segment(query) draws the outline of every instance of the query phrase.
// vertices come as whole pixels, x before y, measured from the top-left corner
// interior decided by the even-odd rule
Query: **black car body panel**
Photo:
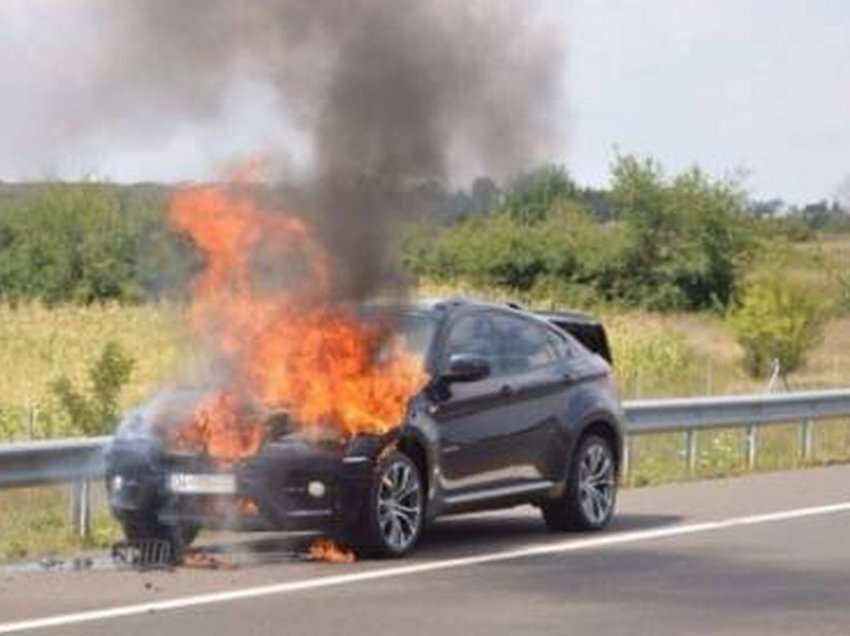
[[[578,441],[589,428],[610,440],[617,459],[621,456],[622,412],[610,375],[610,350],[601,324],[575,314],[534,314],[510,307],[463,301],[450,301],[403,308],[404,312],[435,321],[433,331],[423,357],[431,382],[410,400],[405,420],[387,436],[361,435],[347,441],[312,441],[292,429],[272,430],[257,455],[227,468],[205,456],[173,454],[153,435],[141,433],[138,425],[122,427],[107,452],[107,481],[113,513],[121,520],[150,514],[161,523],[189,522],[204,527],[228,527],[246,530],[332,528],[356,522],[367,499],[377,459],[390,448],[407,454],[419,468],[426,486],[425,513],[428,520],[443,514],[542,502],[560,496],[565,490],[571,458]],[[448,381],[446,368],[454,354],[484,357],[492,372],[478,381]],[[218,475],[233,486],[225,492],[177,492],[173,481],[187,475]],[[223,499],[234,502],[251,501],[248,513],[237,505],[223,511],[212,504]],[[131,415],[136,423],[147,417],[144,411]]]

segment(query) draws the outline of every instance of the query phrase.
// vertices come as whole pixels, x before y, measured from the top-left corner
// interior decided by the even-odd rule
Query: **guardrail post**
[[[693,476],[696,471],[698,452],[698,435],[696,429],[687,429],[685,439],[686,448],[685,450],[687,471],[689,476]]]
[[[752,470],[755,468],[757,459],[757,449],[758,443],[757,426],[753,425],[747,426],[746,435],[746,465],[748,470]]]
[[[91,485],[89,481],[84,480],[75,482],[72,487],[72,500],[71,504],[72,524],[74,534],[82,538],[88,538],[91,528]]]
[[[813,450],[814,422],[810,420],[807,420],[803,422],[801,429],[801,455],[804,463],[808,463],[812,460]]]
[[[621,464],[621,481],[628,486],[630,484],[632,455],[632,436],[627,434],[624,435],[622,454],[623,453]]]

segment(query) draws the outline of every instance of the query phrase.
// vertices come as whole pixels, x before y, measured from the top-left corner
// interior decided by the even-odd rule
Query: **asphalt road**
[[[200,540],[212,550],[226,551],[238,570],[139,573],[105,568],[82,572],[26,572],[0,568],[0,632],[86,635],[189,634],[244,636],[255,634],[393,634],[440,636],[481,633],[490,636],[525,634],[849,634],[850,622],[850,467],[843,466],[625,491],[621,496],[618,517],[609,532],[591,535],[554,535],[546,532],[536,512],[529,508],[449,519],[434,526],[412,559],[339,565],[305,563],[292,558],[306,539],[292,536],[208,536]]]

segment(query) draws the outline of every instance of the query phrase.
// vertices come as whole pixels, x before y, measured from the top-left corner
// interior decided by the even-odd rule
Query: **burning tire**
[[[422,477],[416,464],[406,455],[397,451],[393,451],[380,459],[377,465],[362,519],[348,537],[361,555],[379,558],[397,558],[408,554],[414,547],[422,531],[424,515],[424,497]]]
[[[613,450],[609,441],[596,435],[588,435],[581,440],[579,447],[569,469],[569,475],[565,494],[560,499],[542,504],[542,511],[545,522],[550,529],[558,531],[571,530],[600,530],[607,526],[613,515],[615,505],[617,485],[616,474],[617,467]]]

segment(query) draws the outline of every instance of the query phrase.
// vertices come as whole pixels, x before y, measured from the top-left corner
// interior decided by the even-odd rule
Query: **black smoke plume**
[[[406,193],[425,180],[448,181],[459,170],[502,177],[535,161],[550,158],[552,148],[560,145],[559,112],[563,54],[561,36],[533,8],[535,3],[521,0],[272,0],[236,3],[230,0],[143,0],[97,4],[94,14],[109,37],[87,102],[96,106],[97,125],[141,134],[215,116],[234,77],[247,77],[274,87],[282,116],[309,141],[312,167],[308,199],[329,252],[338,260],[338,293],[347,298],[361,298],[387,281],[387,248],[397,219],[415,205]]]

